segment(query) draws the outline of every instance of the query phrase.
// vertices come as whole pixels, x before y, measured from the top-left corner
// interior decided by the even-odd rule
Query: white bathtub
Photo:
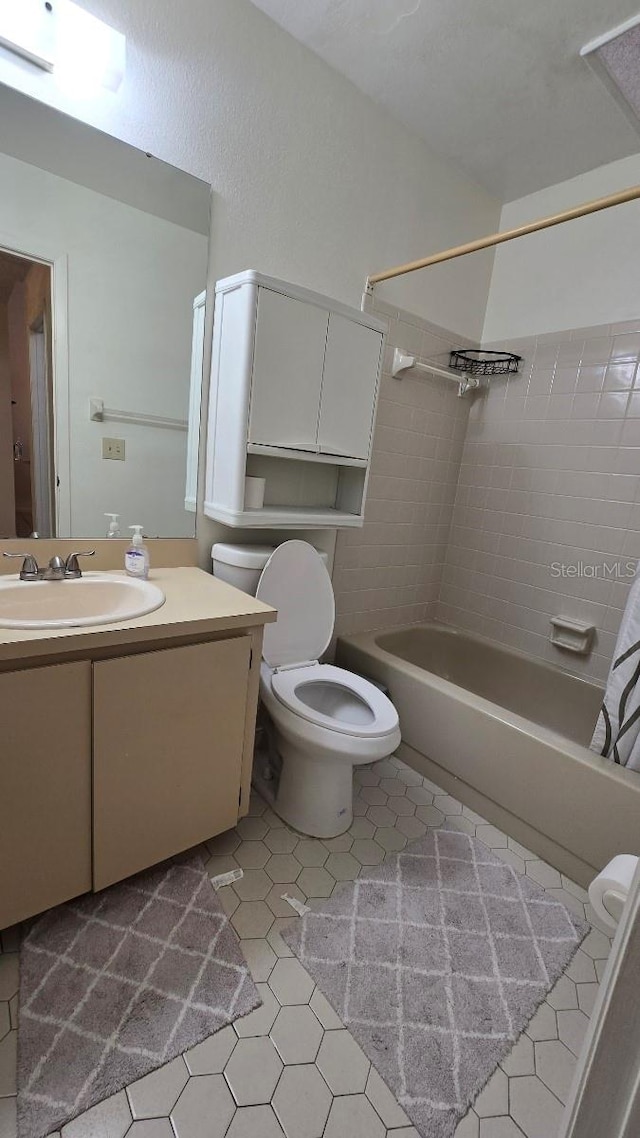
[[[580,884],[586,884],[611,857],[620,852],[640,854],[640,775],[601,759],[587,749],[602,697],[602,689],[591,683],[475,635],[434,623],[338,639],[336,663],[385,684],[398,710],[403,738],[403,759]]]

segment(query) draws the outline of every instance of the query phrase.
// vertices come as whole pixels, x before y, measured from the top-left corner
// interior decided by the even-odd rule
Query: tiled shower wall
[[[503,345],[526,358],[520,375],[504,380],[493,378],[487,395],[474,398],[466,435],[437,614],[441,620],[482,634],[590,677],[605,679],[630,582],[629,573],[640,553],[640,320],[631,323],[580,330]],[[550,619],[554,614],[593,623],[598,629],[594,652],[588,659],[559,651],[549,643]]]
[[[336,632],[344,634],[417,622],[433,615],[439,593],[471,400],[458,398],[456,384],[410,371],[401,381],[390,376],[394,346],[446,366],[451,347],[470,346],[472,342],[379,301],[371,310],[389,321],[364,528],[339,532],[334,567],[334,584],[337,611]]]

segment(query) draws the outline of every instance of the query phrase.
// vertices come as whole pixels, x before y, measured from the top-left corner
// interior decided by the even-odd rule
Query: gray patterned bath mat
[[[452,830],[432,831],[378,867],[365,867],[362,876],[319,903],[283,936],[388,1084],[424,1138],[448,1138],[573,956],[589,927],[537,885],[518,874],[476,839]]]
[[[18,1043],[18,1127],[21,1138],[42,1138],[104,1098],[165,1063],[261,1003],[234,933],[206,874],[201,856],[191,853],[165,863],[95,895],[87,895],[48,912],[33,924],[20,949],[20,997]]]

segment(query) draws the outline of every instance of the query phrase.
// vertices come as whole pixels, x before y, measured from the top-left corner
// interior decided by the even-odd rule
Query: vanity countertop
[[[276,610],[200,569],[192,567],[152,569],[148,578],[163,590],[166,599],[163,605],[154,611],[129,621],[81,627],[45,629],[12,629],[0,627],[0,667],[40,658],[46,663],[46,658],[81,654],[121,646],[125,648],[137,644],[147,644],[159,647],[181,638],[254,628],[276,620]],[[123,576],[123,571],[112,571],[114,576]],[[57,583],[52,583],[51,588],[58,587]]]

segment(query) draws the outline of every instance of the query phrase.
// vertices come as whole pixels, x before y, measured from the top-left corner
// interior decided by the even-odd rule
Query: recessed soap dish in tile
[[[587,655],[591,650],[596,630],[595,626],[568,618],[557,616],[550,619],[552,629],[550,637],[552,644],[561,649],[581,655]]]

